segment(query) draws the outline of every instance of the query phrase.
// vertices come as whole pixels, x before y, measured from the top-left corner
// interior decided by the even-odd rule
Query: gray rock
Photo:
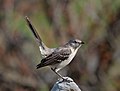
[[[68,80],[70,81],[63,81],[63,79],[62,78],[58,79],[58,80],[54,85],[51,91],[81,91],[79,87],[78,88],[77,84],[73,81],[74,80],[68,77],[63,77]]]

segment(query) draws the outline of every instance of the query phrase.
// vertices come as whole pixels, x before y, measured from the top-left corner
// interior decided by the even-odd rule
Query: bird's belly
[[[72,61],[75,56],[76,52],[75,52],[69,56],[69,58],[63,61],[59,64],[58,65],[56,68],[57,68],[56,71],[58,71],[67,65]]]

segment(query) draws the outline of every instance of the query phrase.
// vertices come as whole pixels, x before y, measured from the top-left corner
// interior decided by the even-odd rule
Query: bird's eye
[[[74,43],[77,43],[75,40]]]

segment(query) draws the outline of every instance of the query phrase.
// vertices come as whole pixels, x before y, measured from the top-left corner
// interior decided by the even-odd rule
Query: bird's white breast
[[[71,49],[72,53],[70,55],[68,59],[61,62],[57,67],[56,71],[58,71],[70,63],[75,56],[77,51],[78,51],[79,48],[78,47],[75,51],[72,47]]]

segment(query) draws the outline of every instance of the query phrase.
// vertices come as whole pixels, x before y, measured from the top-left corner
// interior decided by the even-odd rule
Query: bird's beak
[[[85,44],[82,40],[81,44]]]

